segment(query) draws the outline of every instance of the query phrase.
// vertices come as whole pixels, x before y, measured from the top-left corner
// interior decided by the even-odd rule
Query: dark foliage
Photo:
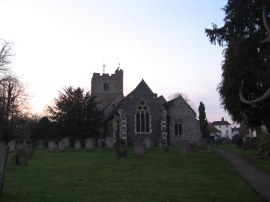
[[[224,56],[224,60],[222,64],[222,80],[217,88],[220,95],[221,105],[228,111],[235,122],[242,123],[250,127],[259,127],[262,121],[269,127],[270,125],[270,103],[269,99],[256,104],[248,105],[242,103],[239,98],[239,91],[242,79],[245,81],[245,85],[243,93],[245,98],[252,100],[261,96],[270,86],[270,43],[260,43],[260,41],[266,38],[267,34],[263,23],[262,14],[262,1],[260,0],[245,1],[233,0],[229,0],[224,9],[225,15],[224,22],[224,26],[219,28],[214,23],[212,29],[206,29],[205,31],[207,36],[212,44],[217,44],[224,47],[223,56]],[[269,0],[266,0],[267,12],[269,12]]]
[[[59,97],[55,101],[55,106],[47,108],[50,114],[50,118],[55,122],[57,134],[55,134],[57,138],[68,137],[75,139],[86,138],[90,137],[97,138],[103,117],[103,113],[97,109],[97,104],[95,101],[95,97],[91,96],[89,92],[84,93],[84,90],[80,88],[75,89],[70,87],[64,89],[64,93],[59,93]]]
[[[206,116],[204,104],[201,102],[200,101],[199,110],[199,117],[200,129],[203,137],[206,138],[210,138],[210,132],[208,126],[208,122]]]

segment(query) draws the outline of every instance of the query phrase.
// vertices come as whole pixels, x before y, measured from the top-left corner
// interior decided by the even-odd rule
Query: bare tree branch
[[[1,40],[0,38],[0,47],[1,45],[0,50],[0,72],[4,72],[8,70],[8,66],[11,62],[10,57],[14,56],[13,55],[12,50],[12,44],[9,42],[4,41],[6,40]]]

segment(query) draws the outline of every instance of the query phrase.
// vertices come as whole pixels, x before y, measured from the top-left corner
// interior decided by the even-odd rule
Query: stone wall
[[[168,116],[170,116],[169,131],[169,135],[170,143],[173,144],[179,144],[181,140],[186,140],[190,142],[191,143],[197,143],[198,141],[201,137],[198,120],[196,118],[196,114],[193,110],[184,99],[180,96],[179,97],[172,101],[167,103]],[[182,135],[175,135],[175,123],[178,122],[182,125]]]

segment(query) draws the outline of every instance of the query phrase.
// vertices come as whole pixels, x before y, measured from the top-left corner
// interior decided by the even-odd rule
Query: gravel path
[[[254,166],[248,163],[241,158],[229,152],[219,149],[215,148],[214,150],[218,153],[225,157],[239,174],[241,176],[248,181],[251,186],[262,196],[265,200],[270,202],[270,174],[261,170]]]

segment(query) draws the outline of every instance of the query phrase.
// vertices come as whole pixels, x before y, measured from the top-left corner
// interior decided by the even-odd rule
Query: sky
[[[0,17],[1,21],[0,38],[13,43],[12,49],[14,53],[11,66],[13,72],[25,86],[31,98],[29,102],[33,112],[42,115],[47,106],[53,106],[54,100],[65,87],[71,86],[75,88],[80,87],[87,91],[91,90],[91,77],[94,72],[103,73],[103,64],[106,64],[105,73],[113,74],[120,62],[120,68],[124,70],[124,96],[134,89],[143,78],[153,92],[164,96],[167,100],[172,95],[179,92],[185,94],[191,100],[198,115],[199,102],[204,103],[208,121],[218,121],[223,117],[230,122],[230,117],[221,107],[217,87],[221,80],[222,48],[211,44],[205,34],[205,28],[212,28],[212,23],[216,23],[219,27],[223,25],[225,0],[75,0],[0,0]]]

